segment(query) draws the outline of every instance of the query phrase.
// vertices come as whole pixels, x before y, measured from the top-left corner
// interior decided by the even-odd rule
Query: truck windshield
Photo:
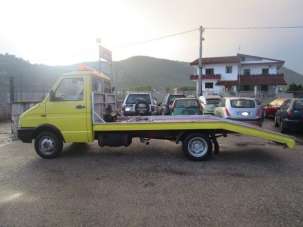
[[[231,107],[234,108],[255,108],[255,102],[254,100],[246,99],[232,99],[234,100],[230,100]]]
[[[139,101],[143,101],[149,104],[151,104],[151,102],[150,95],[148,94],[129,94],[127,100],[126,99],[126,104],[134,104],[138,102]]]
[[[83,84],[84,82],[82,78],[66,78],[61,81],[55,92],[55,99],[58,101],[78,101],[83,100]]]

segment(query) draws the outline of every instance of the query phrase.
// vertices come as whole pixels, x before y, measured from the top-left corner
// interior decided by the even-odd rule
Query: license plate
[[[250,113],[248,112],[240,112],[239,115],[246,117],[250,115]]]

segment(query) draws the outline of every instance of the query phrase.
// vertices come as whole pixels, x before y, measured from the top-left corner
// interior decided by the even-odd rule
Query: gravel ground
[[[12,138],[11,140],[11,126],[10,122],[0,122],[0,147],[5,145],[11,142]]]
[[[295,150],[289,150],[255,139],[238,136],[231,136],[220,140],[222,153],[207,162],[194,162],[186,160],[181,151],[181,146],[167,141],[152,141],[150,146],[146,146],[136,141],[129,148],[100,148],[95,144],[84,146],[66,145],[62,156],[54,160],[43,160],[36,155],[32,144],[23,144],[18,141],[0,148],[0,226],[163,226],[303,226],[303,153],[302,146],[298,145]]]

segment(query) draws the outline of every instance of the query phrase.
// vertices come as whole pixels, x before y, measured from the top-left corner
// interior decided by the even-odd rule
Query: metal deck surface
[[[203,115],[188,115],[186,116],[150,116],[124,117],[119,120],[120,121],[114,122],[102,123],[94,124],[93,129],[97,132],[116,132],[121,131],[125,132],[130,131],[162,131],[177,130],[181,131],[190,130],[199,130],[203,131],[216,130],[223,130],[227,132],[240,134],[248,136],[256,137],[286,145],[290,148],[293,148],[295,145],[295,139],[287,135],[272,131],[261,127],[246,123],[242,122],[225,119],[213,116]]]

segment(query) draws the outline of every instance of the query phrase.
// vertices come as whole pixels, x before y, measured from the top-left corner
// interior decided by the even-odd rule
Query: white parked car
[[[263,120],[263,113],[262,108],[259,104],[255,98],[237,97],[226,97],[221,99],[219,106],[215,108],[214,113],[215,115],[223,118],[251,123],[260,126],[262,126]]]

